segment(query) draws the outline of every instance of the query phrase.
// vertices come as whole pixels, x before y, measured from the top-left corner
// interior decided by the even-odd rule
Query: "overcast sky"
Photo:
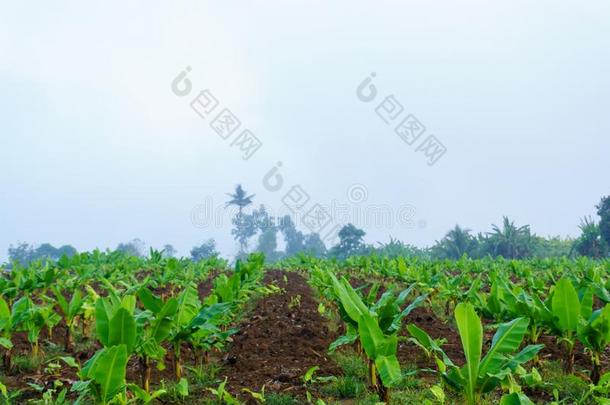
[[[135,236],[156,247],[170,242],[182,254],[209,237],[216,238],[224,254],[236,253],[237,247],[231,238],[229,214],[206,227],[194,213],[204,204],[222,207],[227,193],[239,182],[277,215],[287,213],[281,198],[296,184],[311,196],[307,208],[315,203],[347,205],[349,215],[389,208],[396,219],[389,226],[349,217],[367,231],[367,242],[387,241],[390,235],[420,246],[431,244],[456,223],[483,232],[505,215],[543,235],[577,235],[580,217],[593,214],[601,195],[610,193],[610,3],[606,1],[408,1],[267,1],[179,2],[143,1],[121,2],[4,2],[0,15],[0,228],[0,260],[6,259],[6,248],[18,241],[74,245],[78,250],[112,247]],[[229,108],[242,123],[238,131],[225,141],[209,125],[221,108]],[[411,146],[393,132],[399,120],[412,113],[427,131]],[[263,145],[248,161],[231,142],[247,127]],[[203,120],[189,104],[205,88],[220,102],[213,115]],[[386,124],[374,110],[390,94],[405,108],[401,116]],[[418,145],[432,133],[447,151],[432,167]],[[170,83],[189,65],[192,91],[182,98],[174,94]],[[263,185],[263,176],[280,161],[284,187],[275,193]],[[373,72],[377,98],[365,103],[356,96],[356,87]]]

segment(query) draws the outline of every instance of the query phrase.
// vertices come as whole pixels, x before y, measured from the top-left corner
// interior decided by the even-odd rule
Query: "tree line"
[[[602,197],[596,208],[599,219],[584,217],[579,225],[580,234],[577,238],[543,237],[532,232],[529,225],[517,225],[507,217],[503,217],[501,225],[492,225],[491,231],[474,234],[470,229],[457,225],[429,247],[420,248],[393,238],[388,242],[375,245],[365,243],[365,231],[350,223],[342,227],[338,234],[338,243],[328,248],[318,233],[305,233],[299,230],[290,216],[272,217],[263,204],[247,213],[247,208],[253,205],[255,195],[247,193],[241,185],[237,185],[226,203],[226,207],[237,206],[237,211],[232,220],[231,234],[238,246],[237,258],[245,257],[251,250],[264,253],[267,261],[271,262],[301,254],[319,257],[328,257],[342,260],[350,256],[374,254],[391,257],[399,256],[432,259],[458,259],[464,256],[473,258],[498,257],[513,259],[587,256],[593,258],[607,258],[610,253],[610,196]],[[72,256],[77,250],[68,244],[57,248],[48,243],[36,247],[26,243],[20,243],[15,246],[11,245],[8,251],[10,260],[26,265],[35,260],[57,260],[63,255]],[[190,249],[190,259],[197,261],[220,255],[213,237]],[[146,243],[137,238],[129,242],[119,244],[114,250],[137,256],[146,256]],[[166,244],[162,250],[164,257],[174,257],[178,253],[172,245]],[[283,238],[284,250],[278,250],[278,236]]]

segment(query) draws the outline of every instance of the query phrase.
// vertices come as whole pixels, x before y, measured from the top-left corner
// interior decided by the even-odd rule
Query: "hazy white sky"
[[[173,2],[149,1],[90,3],[4,2],[0,16],[0,185],[0,261],[9,245],[18,241],[74,245],[80,250],[110,247],[138,236],[154,247],[172,242],[182,254],[208,237],[215,237],[225,255],[236,252],[227,216],[223,224],[203,229],[192,225],[192,208],[211,200],[218,207],[238,182],[276,213],[285,213],[281,200],[283,193],[264,189],[261,179],[279,160],[286,187],[299,183],[311,196],[311,203],[349,203],[346,193],[354,183],[366,187],[367,201],[349,205],[351,210],[384,205],[399,213],[403,206],[415,206],[414,226],[376,226],[364,224],[368,242],[385,241],[391,235],[420,246],[432,243],[456,223],[483,232],[506,215],[544,235],[576,235],[581,216],[594,213],[594,206],[609,190],[610,152],[610,3],[606,1],[419,1],[335,1]],[[194,93],[207,88],[261,139],[263,146],[248,162],[188,106],[191,97],[179,98],[171,92],[170,82],[188,65]],[[415,146],[408,146],[374,112],[377,101],[391,94],[448,148],[446,154],[431,168]],[[356,87],[373,71],[379,99],[369,105],[356,98]]]

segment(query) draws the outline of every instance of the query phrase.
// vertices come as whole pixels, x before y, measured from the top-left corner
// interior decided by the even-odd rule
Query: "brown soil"
[[[434,339],[444,338],[447,342],[442,345],[443,350],[455,364],[460,365],[464,363],[464,357],[461,342],[459,335],[452,325],[443,322],[437,318],[429,308],[425,307],[418,307],[411,312],[403,321],[403,327],[400,332],[401,336],[409,336],[406,325],[413,324],[425,331]],[[410,342],[400,342],[398,350],[398,356],[400,364],[405,365],[411,364],[417,366],[417,368],[425,368],[436,369],[436,365],[433,359],[428,359],[420,348]]]
[[[214,287],[213,282],[216,277],[217,274],[213,274],[215,275],[211,275],[204,281],[199,283],[198,286],[198,290],[199,296],[202,301],[210,294]]]
[[[305,393],[301,377],[313,366],[320,366],[317,375],[329,375],[338,373],[338,369],[326,355],[328,347],[337,336],[329,332],[325,321],[317,311],[318,303],[315,299],[311,289],[302,276],[295,272],[268,271],[266,281],[275,283],[286,292],[271,295],[259,301],[250,315],[239,327],[240,331],[234,337],[234,341],[224,359],[225,364],[221,372],[222,377],[228,377],[230,390],[244,399],[248,397],[241,392],[243,387],[258,391],[265,385],[265,392],[286,393],[303,397]],[[289,306],[292,298],[293,305],[300,295],[300,305]],[[283,282],[285,277],[289,283]]]
[[[563,359],[565,350],[562,345],[557,343],[557,338],[554,336],[544,335],[539,338],[539,343],[544,344],[545,346],[540,353],[540,358],[547,360],[557,360],[561,361]],[[585,350],[581,343],[577,341],[574,347],[574,360],[575,370],[578,371],[581,369],[587,370],[591,370],[592,366],[590,358],[585,352]],[[610,347],[607,347],[605,352],[601,355],[601,367],[603,372],[610,371]]]

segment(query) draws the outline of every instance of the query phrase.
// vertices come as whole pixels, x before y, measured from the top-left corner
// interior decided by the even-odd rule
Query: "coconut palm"
[[[442,258],[455,259],[461,258],[465,254],[471,254],[476,245],[476,241],[472,235],[470,229],[462,228],[457,224],[453,229],[449,231],[441,241],[437,243],[434,249]]]
[[[590,217],[584,217],[581,221],[579,227],[582,233],[580,237],[574,242],[573,249],[577,251],[579,255],[595,258],[601,258],[605,256],[608,248],[601,233],[600,226]]]
[[[241,184],[236,186],[234,193],[227,193],[227,195],[232,198],[226,202],[225,207],[233,206],[237,206],[239,211],[240,217],[244,208],[252,204],[252,200],[255,195],[247,195],[247,192],[242,188]]]
[[[240,256],[243,255],[247,246],[248,239],[255,234],[254,224],[252,220],[243,214],[243,209],[253,203],[252,199],[255,195],[248,195],[240,184],[236,186],[234,193],[228,193],[227,195],[232,198],[226,202],[225,207],[234,206],[238,206],[238,212],[233,219],[232,222],[235,227],[232,231],[234,238],[239,242],[240,248]]]
[[[502,228],[496,225],[492,225],[492,232],[487,234],[493,247],[493,254],[496,256],[502,256],[509,259],[523,258],[529,256],[531,252],[532,236],[530,230],[529,225],[518,227],[509,218],[504,216]]]

